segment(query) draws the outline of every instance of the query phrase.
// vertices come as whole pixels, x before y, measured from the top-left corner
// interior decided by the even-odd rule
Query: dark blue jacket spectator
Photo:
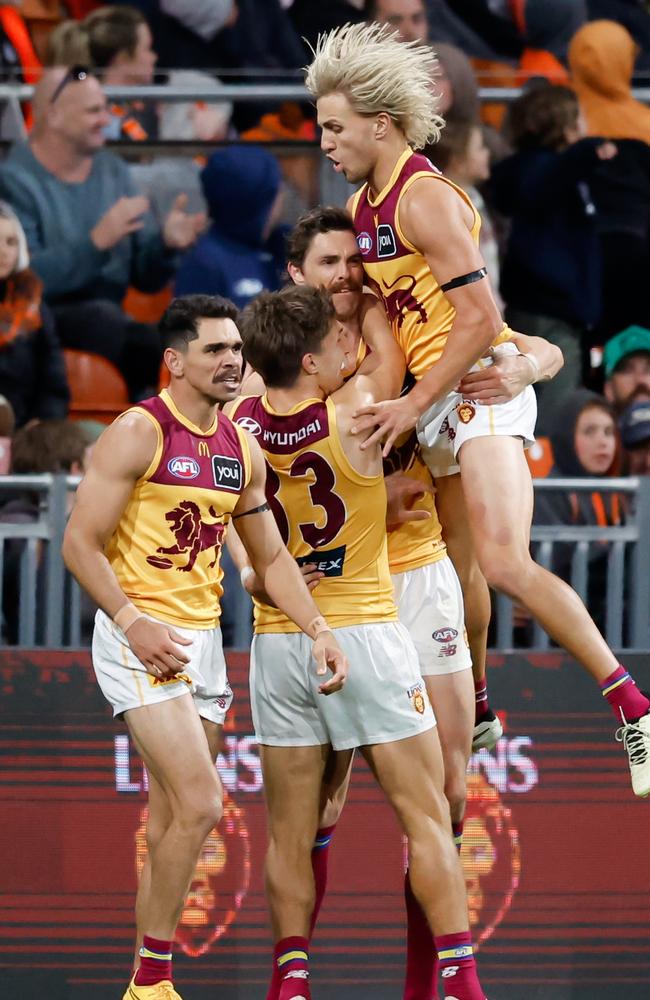
[[[183,259],[177,275],[175,290],[176,295],[198,293],[217,294],[230,298],[241,309],[262,290],[276,290],[281,286],[284,263],[284,232],[272,226],[281,201],[281,174],[276,158],[259,146],[231,146],[215,152],[200,175],[212,222],[210,227]]]
[[[600,254],[595,222],[596,211],[587,181],[600,162],[595,151],[602,143],[602,139],[583,139],[561,152],[545,149],[523,149],[494,166],[490,184],[491,199],[499,212],[511,218],[512,226],[502,267],[501,292],[509,306],[548,316],[553,316],[584,327],[593,327],[598,320],[600,311]]]

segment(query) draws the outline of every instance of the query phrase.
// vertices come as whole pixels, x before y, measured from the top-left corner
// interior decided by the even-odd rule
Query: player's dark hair
[[[172,301],[159,322],[159,329],[163,351],[168,347],[185,349],[190,341],[198,338],[198,325],[201,319],[230,319],[236,322],[238,317],[238,310],[232,302],[224,297],[198,294],[179,297]]]
[[[515,150],[545,149],[559,151],[566,146],[565,130],[576,126],[579,113],[578,99],[574,91],[565,86],[539,83],[523,94],[510,107],[507,118],[506,131]]]
[[[335,313],[330,296],[323,290],[305,286],[292,286],[273,293],[263,292],[243,310],[240,320],[240,328],[243,344],[243,356],[271,389],[289,387],[294,384],[301,370],[303,356],[308,353],[318,353],[330,329]]]
[[[319,206],[301,215],[287,238],[287,262],[302,269],[305,257],[315,236],[333,231],[348,231],[356,235],[353,221],[351,216],[345,209],[335,206]]]
[[[364,0],[363,11],[364,16],[366,20],[374,20],[376,17],[378,4],[378,0]]]

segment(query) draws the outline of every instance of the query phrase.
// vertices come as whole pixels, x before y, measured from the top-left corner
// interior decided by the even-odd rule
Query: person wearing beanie
[[[262,290],[276,290],[280,287],[284,261],[284,245],[283,232],[277,225],[282,196],[280,168],[275,157],[258,145],[245,145],[220,149],[213,153],[201,174],[202,187],[208,206],[211,223],[208,229],[183,259],[176,277],[175,294],[179,296],[197,293],[225,296],[242,308]]]

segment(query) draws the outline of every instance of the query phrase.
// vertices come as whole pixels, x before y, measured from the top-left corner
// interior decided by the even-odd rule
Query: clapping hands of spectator
[[[190,214],[185,210],[189,199],[186,194],[179,194],[176,199],[163,225],[163,239],[166,246],[171,249],[184,250],[190,247],[205,227],[207,219],[205,213],[198,213]]]
[[[125,237],[142,228],[144,214],[149,210],[149,200],[141,195],[130,197],[121,197],[113,204],[99,220],[91,231],[90,236],[92,241],[99,250],[108,250],[114,247]]]

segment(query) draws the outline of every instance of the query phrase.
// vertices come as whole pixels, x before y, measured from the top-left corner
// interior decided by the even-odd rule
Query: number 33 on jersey
[[[350,465],[339,440],[334,402],[311,400],[299,404],[284,414],[274,411],[266,397],[244,397],[230,413],[230,418],[255,436],[267,459],[267,498],[283,538],[294,558],[300,563],[315,562],[325,574],[313,594],[320,611],[334,627],[397,619],[386,549],[386,497],[383,475],[363,476]],[[257,632],[297,632],[297,627],[277,610],[256,602],[255,619]]]

